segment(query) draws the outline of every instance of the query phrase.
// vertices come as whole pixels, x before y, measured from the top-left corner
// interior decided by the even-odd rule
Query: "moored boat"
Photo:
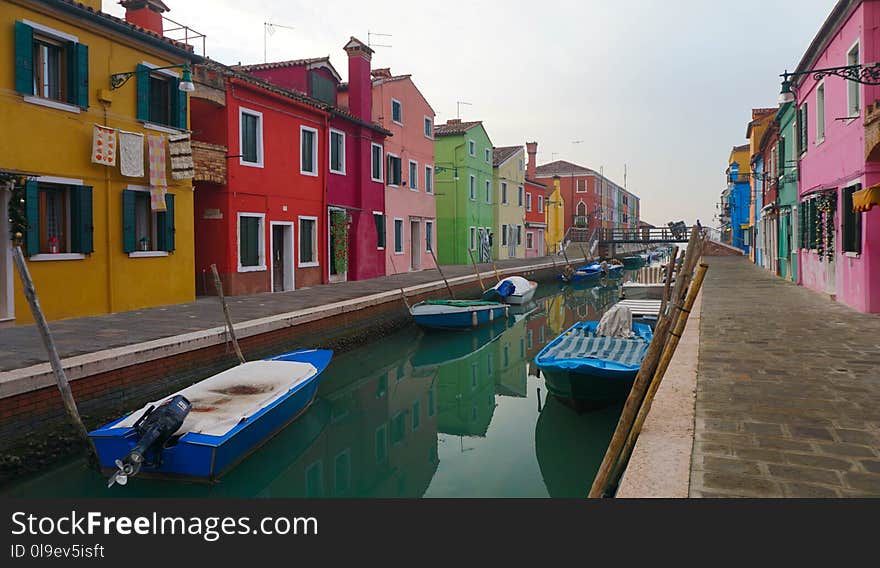
[[[482,298],[485,301],[502,302],[513,305],[520,305],[528,303],[534,296],[538,286],[537,282],[530,281],[522,277],[516,276],[503,279],[497,284],[483,293]]]
[[[477,327],[501,318],[507,317],[509,308],[507,304],[480,300],[426,300],[411,307],[410,311],[416,323],[421,326],[428,328],[448,329]]]
[[[640,255],[631,255],[622,257],[620,259],[624,267],[636,267],[640,266],[647,261]]]
[[[219,478],[306,411],[314,400],[322,374],[332,358],[332,351],[309,349],[284,354],[264,360],[244,363],[203,380],[89,433],[95,444],[102,470],[110,475],[110,483],[125,484],[133,475],[214,481]]]
[[[599,402],[621,400],[627,396],[652,338],[653,334],[648,324],[632,323],[633,337],[627,339],[599,336],[596,332],[599,321],[578,322],[544,347],[534,361],[544,375],[547,388],[551,393],[563,399]]]

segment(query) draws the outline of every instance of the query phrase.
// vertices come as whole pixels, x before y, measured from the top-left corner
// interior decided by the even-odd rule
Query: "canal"
[[[321,384],[318,399],[309,411],[214,485],[134,479],[125,487],[106,488],[106,480],[78,459],[5,488],[0,494],[7,496],[40,497],[585,497],[618,419],[622,404],[578,414],[549,396],[531,361],[543,346],[577,321],[597,319],[619,298],[618,282],[604,285],[567,287],[552,283],[541,284],[534,305],[492,326],[466,332],[425,332],[414,326],[334,357]]]

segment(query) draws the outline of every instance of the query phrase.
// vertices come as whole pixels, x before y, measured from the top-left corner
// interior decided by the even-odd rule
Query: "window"
[[[526,207],[527,211],[531,212],[532,210],[532,194],[527,192],[526,197]]]
[[[426,138],[433,139],[433,122],[431,118],[426,116],[424,119],[424,134]]]
[[[805,102],[798,113],[799,143],[799,149],[801,155],[807,152],[808,137],[807,121],[808,113],[808,104]]]
[[[519,170],[522,171],[524,170],[524,163],[523,159],[519,159],[518,162]]]
[[[238,213],[238,247],[239,251],[238,266],[238,272],[265,270],[265,248],[264,225],[265,215],[256,213]]]
[[[67,187],[53,184],[41,184],[39,191],[39,253],[65,253],[70,252],[68,235],[69,215],[69,191]]]
[[[298,266],[303,267],[318,266],[317,241],[317,217],[299,217],[299,257]]]
[[[523,229],[522,225],[517,225],[516,228],[516,245],[521,247],[522,243],[522,229]]]
[[[490,180],[486,180],[485,185],[485,200],[487,204],[491,203],[491,182]]]
[[[409,184],[411,190],[418,190],[418,163],[414,161],[409,161]]]
[[[508,203],[507,192],[507,183],[505,182],[501,182],[501,202],[502,204],[506,204]]]
[[[469,247],[472,251],[476,249],[476,228],[474,227],[470,227],[469,232]]]
[[[862,228],[862,212],[853,212],[853,193],[861,190],[861,184],[857,184],[843,189],[843,208],[841,212],[842,220],[842,230],[843,234],[842,243],[842,249],[844,253],[848,252],[857,254],[861,253]]]
[[[507,246],[508,244],[508,225],[504,224],[502,224],[501,229],[501,238],[502,236],[501,245],[503,246]]]
[[[817,120],[816,129],[816,144],[820,143],[824,140],[825,134],[825,86],[823,82],[817,89],[816,100],[816,116]]]
[[[376,429],[375,436],[375,447],[376,463],[379,464],[385,463],[387,459],[387,427],[383,424]]]
[[[87,186],[40,182],[28,179],[25,190],[25,210],[28,226],[26,232],[26,253],[31,257],[41,254],[58,254],[71,253],[88,254],[93,252],[92,219],[92,188]]]
[[[301,128],[301,173],[305,175],[318,176],[318,133],[316,129],[303,126]]]
[[[387,153],[387,185],[397,187],[401,185],[402,172],[401,171],[402,166],[401,159],[397,156]]]
[[[38,97],[33,100],[26,100],[78,113],[78,109],[66,105],[74,105],[84,108],[88,107],[89,88],[88,79],[88,47],[80,43],[76,37],[62,32],[24,21],[16,21],[15,26],[15,83],[16,91],[25,96]]]
[[[307,469],[305,474],[306,480],[306,484],[305,493],[306,497],[322,497],[324,492],[323,489],[323,467],[322,462],[319,460],[310,465]]]
[[[155,66],[141,63],[137,68],[137,118],[141,121],[183,129],[187,129],[187,93],[179,91],[180,78],[177,74],[168,70],[151,71]],[[249,111],[252,115],[263,116],[255,111]],[[259,144],[261,153],[262,140]],[[260,139],[263,133],[260,131]]]
[[[518,188],[518,207],[522,207],[523,205],[524,188],[520,185]]]
[[[476,153],[476,148],[475,141],[473,140],[469,140],[468,143],[469,154],[471,157],[475,157]]]
[[[471,175],[469,177],[469,197],[471,200],[475,200],[476,196],[475,195],[475,176]]]
[[[855,117],[860,115],[860,85],[854,81],[847,81],[847,85],[848,117]],[[847,65],[856,65],[860,63],[860,45],[857,41],[847,54]]]
[[[386,245],[386,234],[385,217],[383,213],[379,212],[373,212],[374,219],[377,235],[377,249],[384,249]]]
[[[330,171],[334,173],[345,174],[346,170],[345,153],[345,135],[342,131],[330,130]]]
[[[347,449],[337,455],[334,461],[334,494],[339,495],[343,494],[349,490],[351,479],[351,451]]]
[[[381,145],[373,143],[371,147],[371,156],[372,160],[371,173],[371,178],[373,181],[382,182],[384,181],[383,170],[383,149]]]
[[[534,248],[533,236],[533,232],[527,232],[526,235],[526,246],[529,250],[530,249]]]
[[[425,227],[426,252],[430,252],[433,251],[433,221],[426,221]]]
[[[241,153],[240,163],[247,166],[255,166],[262,167],[263,163],[263,114],[259,112],[240,108],[238,115],[241,125]]]
[[[539,213],[543,213],[544,209],[544,197],[539,195],[538,198],[538,211]]]
[[[394,238],[395,254],[403,254],[404,250],[404,234],[403,219],[394,219]]]
[[[433,193],[433,168],[430,166],[425,166],[425,193]]]
[[[134,190],[128,189],[123,191],[123,250],[131,256],[137,256],[141,253],[155,252],[159,251],[170,252],[175,249],[174,234],[174,194],[165,194],[165,211],[154,211],[152,207],[151,194],[148,188]]]
[[[491,163],[491,159],[492,155],[491,148],[486,148],[485,151],[485,159],[487,164]]]
[[[576,191],[582,193],[587,191],[587,184],[585,179],[577,179],[576,182]]]
[[[401,102],[393,98],[391,107],[392,113],[392,121],[398,124],[402,125],[402,106]]]
[[[391,419],[390,432],[390,440],[392,445],[395,445],[403,441],[405,436],[405,415],[403,412],[399,412]]]

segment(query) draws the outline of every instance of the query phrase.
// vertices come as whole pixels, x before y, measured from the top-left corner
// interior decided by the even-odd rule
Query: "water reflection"
[[[6,495],[57,497],[69,496],[338,497],[500,496],[584,496],[621,410],[615,407],[580,415],[547,396],[542,380],[533,374],[530,361],[545,344],[579,320],[596,319],[617,300],[619,281],[591,287],[542,285],[537,299],[506,320],[469,332],[424,332],[413,326],[353,351],[336,356],[327,371],[312,409],[214,485],[163,482],[139,479],[118,491],[106,491],[105,481],[78,461],[6,489]],[[539,412],[539,390],[544,406]]]

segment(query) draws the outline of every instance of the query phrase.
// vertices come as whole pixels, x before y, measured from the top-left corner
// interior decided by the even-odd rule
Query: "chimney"
[[[527,142],[526,145],[528,156],[527,168],[526,173],[526,177],[531,179],[535,179],[536,167],[536,158],[538,143],[536,142]]]
[[[126,9],[125,20],[130,23],[136,25],[160,35],[164,34],[162,14],[170,10],[161,0],[121,0],[119,3]]]
[[[349,95],[349,109],[355,117],[367,122],[372,122],[372,96],[371,59],[373,50],[358,39],[352,37],[344,47],[349,59],[348,75]]]
[[[378,79],[391,78],[392,76],[391,71],[390,73],[390,68],[379,68],[381,69],[376,69],[372,71],[372,78]]]

